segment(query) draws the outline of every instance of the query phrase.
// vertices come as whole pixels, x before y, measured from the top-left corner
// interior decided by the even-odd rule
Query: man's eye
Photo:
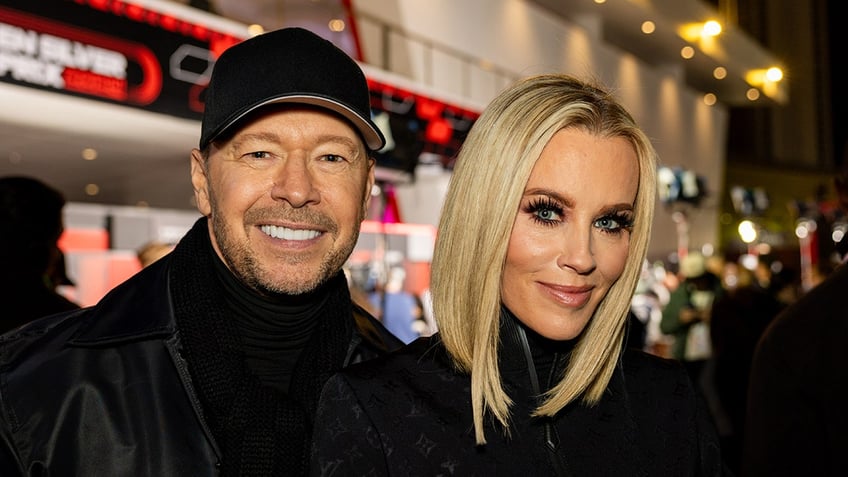
[[[254,159],[264,159],[270,157],[270,153],[269,153],[265,151],[255,151],[257,152],[252,152],[245,155],[248,157]]]
[[[324,154],[324,159],[328,162],[341,162],[345,160],[344,156],[333,154],[326,154],[325,156]]]

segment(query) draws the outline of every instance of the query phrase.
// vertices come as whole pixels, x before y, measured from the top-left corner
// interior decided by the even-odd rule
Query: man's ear
[[[366,184],[365,196],[363,202],[363,221],[367,216],[368,212],[372,198],[372,193],[374,186],[376,182],[376,160],[373,158],[369,158],[369,166],[367,175]]]
[[[200,150],[196,148],[191,151],[191,179],[193,187],[196,205],[201,214],[208,217],[211,213],[211,208],[209,194],[209,181],[207,175],[206,164],[206,160]]]

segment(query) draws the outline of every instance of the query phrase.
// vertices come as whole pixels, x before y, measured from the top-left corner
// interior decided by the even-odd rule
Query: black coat
[[[552,420],[529,417],[536,402],[532,374],[544,381],[545,373],[529,373],[521,345],[503,344],[501,371],[507,392],[513,400],[511,437],[505,437],[497,427],[486,425],[487,445],[476,447],[472,425],[469,376],[455,372],[437,335],[419,339],[397,353],[348,368],[330,379],[322,392],[313,436],[312,475],[329,476],[367,475],[372,476],[552,476],[707,476],[728,475],[720,454],[719,442],[711,418],[681,364],[631,349],[625,351],[602,400],[595,408],[573,403]],[[564,359],[551,367],[561,372]]]
[[[759,341],[751,368],[745,430],[745,442],[741,475],[754,477],[765,476],[833,476],[846,474],[845,452],[848,447],[848,341],[848,265],[843,264],[822,282],[780,313],[771,323]]]
[[[114,289],[94,307],[41,319],[0,338],[0,475],[151,476],[200,476],[217,475],[220,450],[208,428],[185,362],[181,355],[180,336],[176,328],[168,282],[171,257],[164,257]],[[375,357],[400,343],[360,308],[347,363]]]

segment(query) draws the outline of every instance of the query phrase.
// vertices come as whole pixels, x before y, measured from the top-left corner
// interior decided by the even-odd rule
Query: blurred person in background
[[[173,246],[156,240],[147,242],[140,247],[136,252],[137,257],[142,268],[145,268],[166,255],[173,250]]]
[[[661,332],[660,327],[662,316],[662,311],[669,299],[669,292],[662,279],[658,278],[659,273],[664,277],[667,272],[663,265],[653,265],[645,261],[632,300],[631,311],[641,324],[642,328],[642,348],[649,353],[664,357],[670,357],[668,350],[673,339]],[[638,344],[638,341],[634,340],[634,344]],[[639,330],[639,324],[635,328]]]
[[[332,373],[349,364],[380,355],[401,345],[378,321],[352,302],[343,266],[354,249],[375,181],[374,152],[384,145],[383,135],[372,121],[367,80],[357,63],[329,41],[302,28],[288,28],[257,35],[225,50],[216,62],[206,91],[199,146],[191,151],[191,181],[201,216],[172,251],[112,290],[93,307],[33,323],[0,339],[0,475],[151,476],[305,476],[314,414],[322,384]]]
[[[60,279],[68,280],[64,273],[64,256],[58,246],[58,241],[64,230],[63,211],[66,199],[58,190],[35,178],[20,176],[0,177],[0,300],[2,304],[0,315],[0,332],[6,332],[38,318],[60,312],[78,309],[78,305],[56,291]]]
[[[765,260],[760,260],[753,271],[733,261],[727,261],[728,277],[735,277],[725,281],[725,292],[717,297],[712,306],[710,320],[710,335],[712,344],[713,384],[716,399],[714,411],[722,441],[722,448],[729,466],[735,473],[739,473],[744,435],[747,389],[752,359],[757,342],[769,324],[784,306],[770,290],[771,280],[763,271]]]
[[[517,82],[494,99],[473,126],[460,151],[441,214],[432,265],[431,295],[439,331],[383,358],[353,366],[332,377],[324,388],[316,417],[313,475],[436,475],[717,476],[723,473],[719,444],[708,412],[681,364],[624,346],[629,309],[646,253],[656,198],[656,152],[630,115],[607,91],[567,75],[540,75]]]
[[[419,319],[422,308],[414,295],[404,289],[406,272],[401,265],[390,266],[387,276],[386,283],[379,286],[369,294],[369,300],[377,316],[389,331],[405,343],[410,343],[420,336],[420,329],[417,329],[415,321]]]
[[[751,368],[748,391],[744,445],[741,475],[753,477],[783,475],[837,476],[845,474],[845,451],[848,447],[848,407],[845,400],[848,393],[848,310],[845,299],[848,292],[848,268],[845,264],[848,254],[829,276],[782,311],[767,328],[758,342]],[[833,180],[840,208],[848,212],[848,159]]]
[[[715,299],[723,293],[723,287],[719,276],[707,269],[707,260],[701,252],[691,251],[680,260],[679,272],[680,281],[676,288],[670,293],[668,302],[663,309],[660,329],[664,334],[672,336],[674,340],[671,349],[671,357],[684,363],[693,381],[703,387],[702,373],[712,354],[712,346],[710,340],[710,310]]]

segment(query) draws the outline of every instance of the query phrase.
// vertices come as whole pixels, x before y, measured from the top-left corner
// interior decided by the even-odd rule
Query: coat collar
[[[81,324],[69,344],[77,346],[94,346],[169,336],[174,334],[176,329],[168,283],[169,282],[170,256],[166,256],[141,271],[109,292],[90,312],[83,315]]]

